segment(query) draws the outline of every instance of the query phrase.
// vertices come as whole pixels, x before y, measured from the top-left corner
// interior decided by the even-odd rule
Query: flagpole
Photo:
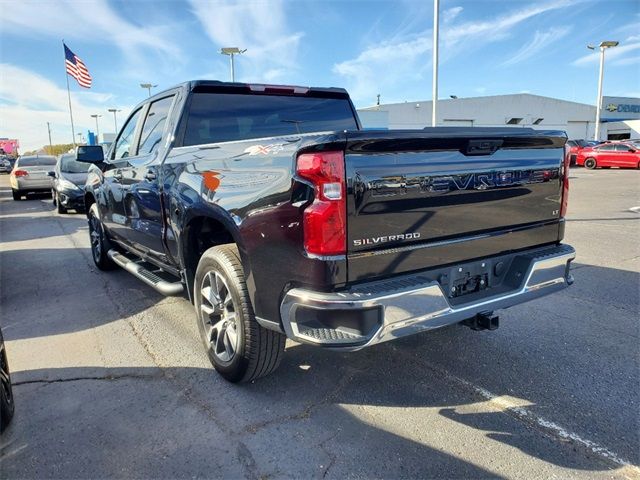
[[[76,145],[75,136],[74,122],[73,121],[72,106],[70,92],[70,87],[68,79],[69,75],[66,68],[66,50],[64,50],[64,38],[63,41],[63,52],[65,52],[64,59],[65,74],[67,86],[68,96],[68,100],[70,116],[72,133],[72,142],[74,146]]]

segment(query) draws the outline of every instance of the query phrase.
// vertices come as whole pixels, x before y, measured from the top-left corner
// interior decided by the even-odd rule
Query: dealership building
[[[596,107],[591,105],[524,93],[503,95],[463,98],[452,98],[438,101],[437,116],[437,126],[493,127],[504,126],[517,128],[554,129],[566,131],[569,139],[593,139],[595,132]],[[420,129],[431,125],[431,101],[414,101],[401,103],[383,104],[357,110],[364,129]],[[623,97],[603,97],[603,106],[601,114],[600,140],[613,140],[633,138],[640,138],[640,99]]]

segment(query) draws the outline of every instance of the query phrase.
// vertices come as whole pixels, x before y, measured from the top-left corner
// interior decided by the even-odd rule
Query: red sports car
[[[640,168],[640,154],[636,146],[630,143],[616,142],[614,143],[606,143],[598,145],[594,147],[584,148],[578,152],[576,160],[576,165],[581,165],[589,169],[594,169],[600,167],[615,167]]]

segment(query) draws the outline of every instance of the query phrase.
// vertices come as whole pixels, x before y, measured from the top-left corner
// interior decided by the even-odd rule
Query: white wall
[[[640,120],[627,120],[629,121],[612,122],[608,122],[603,124],[603,131],[604,129],[603,138],[606,139],[609,134],[616,133],[616,134],[623,133],[629,133],[631,139],[640,139]]]
[[[569,138],[593,138],[595,127],[595,106],[529,94],[516,94],[495,96],[440,100],[438,104],[438,124],[452,126],[495,126],[521,128],[526,127],[540,129],[554,129],[566,131]],[[388,111],[388,129],[420,129],[431,125],[431,101],[422,102],[410,102],[382,105],[359,110],[359,113],[370,111]],[[510,126],[506,123],[512,117],[523,118],[520,124]],[[542,118],[539,124],[534,124],[537,118]],[[364,126],[367,127],[366,120],[361,117]]]

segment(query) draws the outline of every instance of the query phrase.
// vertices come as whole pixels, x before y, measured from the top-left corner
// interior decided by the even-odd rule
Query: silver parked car
[[[48,172],[54,169],[56,162],[56,158],[52,156],[22,156],[17,159],[9,178],[12,191],[13,200],[20,200],[22,196],[32,192],[50,192],[53,184],[53,178],[48,175]]]

